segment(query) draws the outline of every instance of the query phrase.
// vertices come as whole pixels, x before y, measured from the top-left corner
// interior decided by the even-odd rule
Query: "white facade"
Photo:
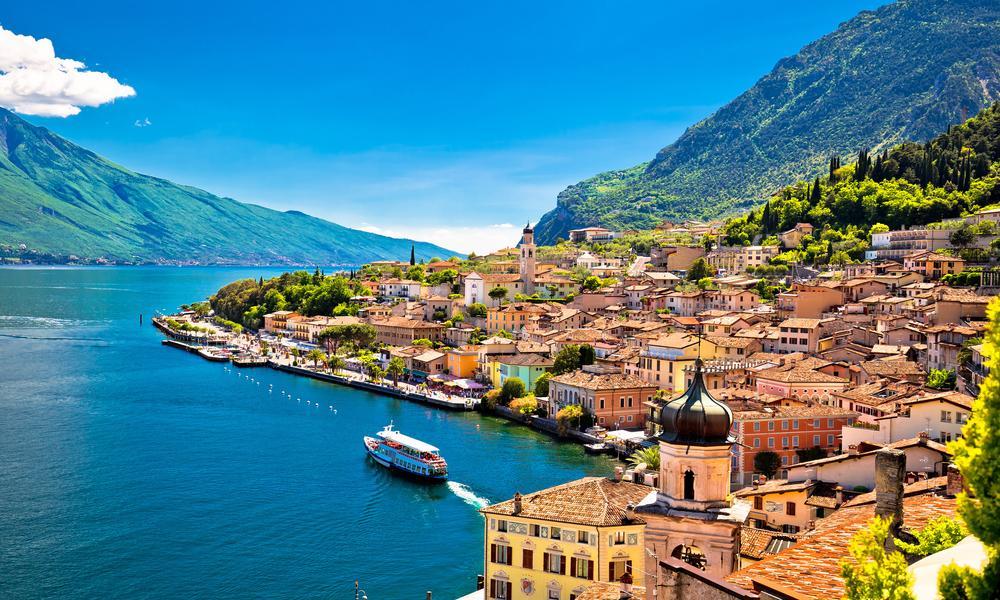
[[[474,271],[465,277],[464,289],[465,305],[469,306],[473,303],[485,303],[485,299],[487,294],[487,290],[485,290],[485,282],[482,276]]]

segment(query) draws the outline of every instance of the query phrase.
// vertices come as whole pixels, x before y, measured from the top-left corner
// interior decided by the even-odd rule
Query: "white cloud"
[[[483,254],[514,245],[520,240],[519,229],[509,223],[504,223],[481,226],[470,225],[456,226],[441,226],[413,227],[404,225],[383,227],[363,222],[357,229],[391,237],[406,238],[430,242],[451,250],[466,253],[472,252]]]
[[[138,119],[134,122],[134,126],[138,128],[143,128],[152,125],[151,121],[148,117],[143,119]]]
[[[68,117],[79,113],[82,107],[95,107],[120,98],[135,96],[135,91],[132,87],[121,83],[106,73],[86,70],[86,65],[80,61],[56,57],[52,42],[45,38],[38,39],[25,35],[19,35],[0,27],[0,106],[28,115],[59,117]]]

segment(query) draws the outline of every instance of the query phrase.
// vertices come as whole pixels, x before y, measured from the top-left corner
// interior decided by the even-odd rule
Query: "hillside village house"
[[[960,273],[964,269],[966,261],[959,257],[946,255],[930,251],[924,251],[904,256],[903,261],[904,268],[920,274],[930,279],[938,280],[945,275],[952,275]]]
[[[284,310],[286,311],[276,311],[265,315],[263,329],[271,334],[284,333],[287,331],[287,322],[289,317],[299,316],[297,312]]]
[[[417,299],[421,297],[422,284],[416,281],[401,279],[387,279],[379,282],[378,287],[378,294],[382,297],[388,297],[412,299]]]
[[[945,443],[961,437],[963,427],[971,414],[974,397],[955,391],[947,391],[935,393],[927,393],[900,399],[887,407],[887,414],[870,420],[877,428],[867,427],[845,428],[843,432],[843,442],[845,446],[858,445],[863,443],[880,444],[889,444],[926,435],[930,440]]]
[[[800,245],[802,238],[813,233],[814,229],[813,225],[809,223],[797,223],[793,228],[778,235],[782,247],[789,249],[797,248]]]
[[[946,229],[911,229],[909,230],[897,230],[881,233],[876,233],[871,235],[870,249],[866,251],[866,260],[901,260],[906,256],[915,252],[934,251],[950,247],[950,231]]]
[[[810,480],[794,482],[778,479],[748,486],[735,492],[735,497],[751,502],[753,507],[749,515],[750,526],[762,529],[775,529],[786,533],[793,534],[810,529],[817,520],[828,516],[843,504],[845,497],[843,487],[836,483]],[[847,494],[845,498],[849,499],[856,494]]]
[[[644,560],[644,522],[631,508],[652,492],[648,486],[596,477],[589,477],[525,495],[516,494],[513,499],[483,508],[485,536],[484,563],[486,600],[578,599],[593,581],[616,582],[625,577],[638,577]]]
[[[588,227],[578,229],[570,230],[568,239],[572,242],[605,242],[619,237],[620,234],[601,227]]]
[[[700,356],[707,361],[716,357],[717,347],[711,340],[686,333],[661,334],[648,340],[645,349],[640,350],[637,368],[637,374],[640,379],[658,388],[679,393],[685,389],[684,369],[692,364]]]
[[[500,355],[493,358],[491,365],[491,381],[494,387],[500,389],[510,377],[516,377],[524,383],[527,391],[532,392],[539,377],[551,369],[554,363],[553,359],[539,354],[523,353]]]
[[[475,377],[479,366],[479,347],[467,345],[449,349],[446,354],[446,372],[454,377],[471,379]]]
[[[614,373],[610,374],[591,373],[581,370],[552,377],[549,383],[548,414],[554,416],[563,407],[575,404],[594,416],[597,424],[607,428],[641,429],[645,427],[646,409],[643,403],[651,401],[658,387],[632,375]]]
[[[666,271],[687,271],[697,258],[703,258],[706,254],[704,247],[700,245],[694,246],[687,246],[671,245],[667,246],[654,247],[650,251],[651,265],[655,268],[662,269]]]

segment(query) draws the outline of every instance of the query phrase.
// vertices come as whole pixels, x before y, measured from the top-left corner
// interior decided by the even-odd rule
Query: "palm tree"
[[[402,358],[398,357],[393,357],[389,362],[387,366],[386,372],[392,377],[394,386],[398,387],[399,378],[402,376],[405,371],[405,364]]]
[[[312,360],[314,367],[318,367],[320,361],[326,362],[326,356],[321,350],[317,349],[312,349],[307,353],[306,358]]]
[[[385,370],[381,367],[377,365],[373,365],[370,369],[370,375],[371,379],[377,383],[381,381],[385,374]]]
[[[327,364],[330,369],[333,373],[337,373],[339,371],[344,367],[345,363],[344,359],[337,355],[329,355],[327,359]]]
[[[637,467],[641,464],[645,464],[649,470],[658,471],[660,464],[660,455],[658,446],[639,449],[628,458],[628,462],[632,467]]]

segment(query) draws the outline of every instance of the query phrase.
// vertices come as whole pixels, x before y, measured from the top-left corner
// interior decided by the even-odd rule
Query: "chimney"
[[[520,493],[516,492],[513,499],[513,513],[516,515],[521,513],[522,509],[522,497]]]
[[[836,506],[839,507],[843,502],[843,486],[837,485],[835,489],[835,498]]]
[[[625,518],[629,521],[634,521],[636,516],[635,515],[635,505],[631,503],[628,503],[625,510],[626,513]]]
[[[953,464],[949,464],[947,468],[947,478],[946,495],[951,496],[956,496],[965,490],[964,478],[959,469]]]
[[[925,442],[929,439],[929,435],[928,431],[924,430],[918,433],[918,437],[921,442]]]
[[[851,455],[855,455],[859,454],[859,449],[857,445],[856,444],[852,444],[848,446],[848,454]]]
[[[617,482],[621,482],[623,478],[624,468],[620,466],[616,466],[614,472],[614,480]]]
[[[905,475],[906,457],[903,451],[894,449],[884,448],[876,453],[875,485],[876,501],[875,515],[892,521],[890,531],[895,535],[903,521],[903,480]],[[891,546],[891,537],[886,544]]]

